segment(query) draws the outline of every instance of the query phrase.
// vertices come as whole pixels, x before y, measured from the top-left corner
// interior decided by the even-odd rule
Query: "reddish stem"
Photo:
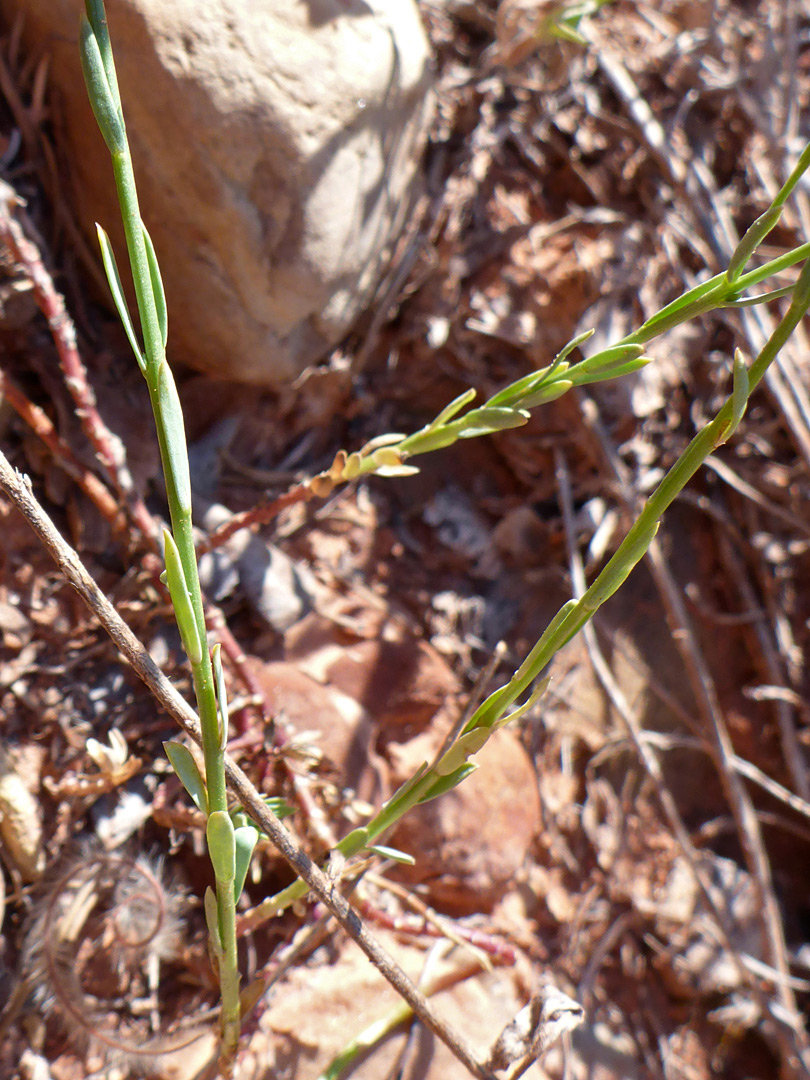
[[[198,557],[225,544],[234,534],[243,529],[255,527],[270,522],[284,509],[299,502],[307,501],[315,496],[308,481],[297,485],[270,502],[261,502],[249,510],[233,515],[230,520],[211,533],[197,548]]]
[[[103,468],[138,529],[148,538],[156,535],[155,522],[140,498],[134,494],[131,475],[126,465],[124,448],[119,438],[111,432],[98,412],[95,394],[88,381],[86,369],[78,351],[75,327],[35,244],[26,237],[21,226],[11,215],[12,206],[21,207],[22,202],[9,185],[0,182],[0,242],[6,245],[17,263],[31,283],[36,301],[47,322],[56,347],[66,386],[74,401],[76,415]]]
[[[118,502],[98,477],[78,460],[72,450],[58,434],[51,420],[41,408],[30,401],[27,396],[0,370],[0,393],[38,437],[44,442],[64,470],[81,488],[116,532],[123,527],[121,508]]]

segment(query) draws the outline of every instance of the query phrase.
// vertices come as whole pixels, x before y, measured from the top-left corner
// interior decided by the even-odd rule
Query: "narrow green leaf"
[[[561,397],[571,389],[573,385],[572,379],[564,378],[546,384],[534,394],[527,397],[521,402],[522,409],[530,409],[540,404],[547,404]]]
[[[274,815],[280,820],[291,816],[296,812],[295,808],[279,796],[264,796],[263,800]]]
[[[525,425],[529,418],[529,414],[523,409],[484,406],[468,413],[453,425],[458,428],[459,438],[467,439]]]
[[[551,371],[555,371],[559,366],[572,352],[595,334],[594,328],[582,332],[567,343],[554,358],[551,367]]]
[[[499,718],[492,726],[492,730],[499,729],[511,723],[527,713],[545,694],[551,681],[551,676],[547,676],[541,679],[533,690],[530,696],[524,704],[518,707],[508,714]]]
[[[492,727],[479,727],[459,736],[456,741],[434,766],[433,772],[440,777],[450,775],[466,764],[470,756],[479,752],[488,740],[492,733]]]
[[[650,527],[640,530],[623,551],[620,545],[617,554],[621,553],[621,565],[607,575],[604,570],[582,597],[581,604],[585,611],[593,613],[621,586],[648,549],[658,530],[661,521],[656,521]],[[630,533],[625,541],[630,540]]]
[[[594,371],[580,371],[578,367],[571,370],[570,374],[572,384],[578,386],[586,385],[620,378],[642,369],[652,362],[652,358],[648,356],[641,356],[636,359],[605,369]]]
[[[164,348],[166,347],[168,334],[168,320],[165,294],[158,262],[153,243],[145,225],[141,222],[142,231],[144,239],[147,260],[159,327]]]
[[[238,827],[234,832],[235,854],[234,901],[238,902],[243,890],[251,858],[259,836],[258,830],[252,825]]]
[[[209,854],[214,871],[217,880],[227,884],[234,881],[236,870],[235,861],[236,855],[235,831],[229,814],[224,811],[215,811],[209,815],[206,828],[206,832]]]
[[[789,315],[791,310],[800,311],[805,314],[810,303],[810,258],[802,266],[799,276],[793,288],[790,308],[788,313]]]
[[[414,866],[416,862],[413,856],[396,849],[383,845],[372,845],[367,850],[384,858],[389,859],[404,865]]]
[[[731,417],[718,440],[717,445],[724,443],[730,438],[737,428],[745,413],[750,392],[748,369],[740,349],[735,349],[733,365],[732,399],[731,397],[732,411]]]
[[[220,933],[218,907],[216,895],[209,885],[204,892],[204,910],[213,952],[218,960],[225,954]]]
[[[456,442],[458,438],[458,433],[455,426],[450,426],[431,430],[424,428],[403,440],[401,449],[409,454],[414,455],[427,453],[444,448]]]
[[[203,646],[199,635],[198,628],[178,549],[169,529],[164,528],[164,555],[166,566],[167,583],[171,597],[177,623],[183,644],[192,666],[200,665],[203,657]]]
[[[146,371],[146,362],[137,339],[128,309],[112,246],[107,233],[97,222],[96,227],[103,264],[113,299],[128,340],[132,348],[142,373]]]
[[[220,719],[220,736],[219,741],[220,749],[224,750],[228,741],[229,717],[226,688],[221,660],[221,643],[216,643],[213,648],[211,656],[215,682],[215,686]]]
[[[722,305],[723,307],[736,308],[750,307],[762,304],[791,295],[794,287],[792,284],[784,287],[772,290],[765,293],[725,301]]]
[[[449,422],[464,407],[475,399],[477,391],[471,386],[447,405],[428,426],[426,430],[431,431],[443,426]]]
[[[81,65],[92,109],[100,131],[111,155],[120,155],[126,151],[126,137],[116,98],[110,87],[96,34],[86,16],[82,13],[80,29],[80,55]]]
[[[348,858],[354,855],[366,848],[370,837],[370,832],[367,826],[363,826],[353,830],[339,841],[337,845],[337,851]]]
[[[469,762],[447,775],[442,777],[433,785],[428,790],[419,800],[420,805],[429,801],[446,793],[454,788],[475,771],[478,766],[473,763]]]
[[[167,741],[163,743],[164,750],[175,772],[192,800],[200,811],[207,816],[208,810],[207,790],[198,766],[190,750],[184,745],[175,741]]]
[[[494,691],[480,704],[464,727],[462,735],[479,727],[490,727],[500,716],[517,695],[512,693],[511,681]],[[517,674],[513,678],[517,678]]]
[[[414,791],[423,780],[427,771],[428,763],[424,761],[413,775],[400,786],[388,800],[380,812],[371,823],[375,829],[373,835],[377,836],[391,824],[398,820],[413,798]],[[367,845],[372,835],[368,826],[364,826],[354,830],[339,842],[338,850],[345,855],[353,854]],[[361,838],[362,842],[360,849],[355,845]]]
[[[121,104],[114,64],[113,56],[106,15],[103,0],[86,0],[85,9],[88,20],[93,30],[98,46],[108,84],[118,115],[122,118]]]
[[[532,680],[538,676],[548,661],[546,654],[549,648],[555,643],[558,636],[564,633],[564,627],[578,606],[578,601],[570,598],[559,609],[531,651],[514,674],[513,681],[520,683],[524,680]],[[501,716],[509,703],[505,703],[498,711],[484,708],[495,699],[498,690],[480,705],[467,726],[467,730],[482,723],[490,724]],[[508,692],[511,684],[507,684],[502,690]],[[518,695],[514,694],[511,700],[515,700]]]
[[[522,406],[525,397],[536,390],[548,380],[551,370],[551,365],[520,378],[497,393],[486,402],[484,407],[507,407]],[[565,364],[566,370],[569,365]]]
[[[734,354],[733,372],[732,414],[734,427],[738,425],[744,414],[747,404],[750,391],[748,371],[742,351],[738,347]]]
[[[593,336],[595,330],[591,329],[578,335],[566,344],[554,358],[551,365],[522,377],[500,391],[487,401],[485,407],[496,406],[518,406],[524,408],[529,407],[534,398],[529,396],[566,373],[569,367],[566,358],[577,348]],[[537,398],[536,403],[554,399]]]
[[[796,165],[785,183],[773,201],[773,206],[782,207],[802,177],[810,167],[810,144],[808,144],[801,153]]]
[[[177,501],[179,511],[186,514],[191,514],[191,487],[188,456],[182,410],[171,370],[164,359],[160,365],[157,378],[157,399],[167,452],[167,482]]]
[[[578,371],[598,372],[607,371],[620,366],[627,361],[639,358],[643,352],[643,346],[638,344],[620,344],[603,350],[584,360],[573,368],[569,374]]]
[[[689,318],[701,313],[714,305],[707,302],[707,297],[714,291],[727,285],[725,273],[721,273],[689,290],[649,318],[638,330],[631,335],[636,342],[646,342],[668,329],[685,321]]]
[[[756,219],[748,229],[738,244],[730,259],[726,275],[728,281],[733,282],[739,277],[753,254],[762,242],[777,224],[781,216],[782,210],[782,205],[771,205],[765,212]]]

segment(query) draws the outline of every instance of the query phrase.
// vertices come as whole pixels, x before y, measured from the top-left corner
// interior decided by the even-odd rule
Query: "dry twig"
[[[271,840],[283,857],[333,915],[340,925],[410,1006],[422,1022],[440,1038],[473,1075],[483,1080],[490,1080],[490,1075],[465,1042],[436,1012],[403,971],[367,931],[358,916],[324,873],[295,845],[241,769],[226,755],[226,775],[231,788],[250,817]],[[34,530],[70,584],[96,616],[120,652],[160,703],[196,743],[201,744],[200,726],[196,715],[156,666],[146,650],[123,621],[90,576],[76,554],[59,534],[35,498],[29,482],[11,467],[4,455],[0,454],[0,485]]]

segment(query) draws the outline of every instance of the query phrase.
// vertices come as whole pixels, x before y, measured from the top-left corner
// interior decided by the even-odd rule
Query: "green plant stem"
[[[524,692],[543,670],[557,651],[565,645],[591,617],[604,600],[615,591],[644,552],[653,536],[656,523],[710,454],[727,438],[733,407],[731,398],[717,414],[693,439],[646,502],[638,518],[613,556],[576,605],[562,607],[546,632],[504,689],[484,701],[468,723],[467,730],[491,721],[493,712],[501,711]],[[791,304],[749,370],[747,398],[751,394],[810,306],[810,260],[804,266],[794,289]]]
[[[383,1017],[367,1026],[364,1030],[355,1036],[351,1040],[333,1059],[316,1080],[337,1080],[360,1055],[372,1049],[413,1015],[413,1009],[402,1000]]]
[[[233,828],[227,815],[223,740],[213,669],[206,643],[206,629],[192,530],[190,482],[182,412],[165,353],[166,327],[165,306],[154,254],[141,219],[102,0],[87,0],[88,19],[82,26],[82,61],[96,118],[111,153],[141,325],[144,354],[138,353],[154,412],[176,553],[172,573],[183,600],[177,603],[178,622],[189,651],[201,727],[209,819],[212,834],[229,835],[227,859],[219,848],[215,912],[211,893],[209,927],[216,947],[222,1003],[222,1042],[220,1062],[224,1075],[231,1074],[239,1037],[240,1011],[235,919]],[[472,769],[466,758],[479,751],[511,705],[526,694],[554,657],[621,585],[646,552],[664,512],[709,455],[735,431],[750,395],[810,305],[810,262],[806,262],[801,272],[788,310],[749,370],[737,360],[733,395],[689,445],[649,499],[619,548],[579,601],[567,601],[511,679],[477,708],[452,748],[402,786],[366,827],[354,830],[336,848],[347,859],[371,845],[412,807],[454,786]],[[684,293],[607,351],[571,367],[565,350],[550,367],[515,383],[508,394],[498,393],[492,403],[453,419],[470,397],[469,392],[449,405],[430,426],[408,437],[387,437],[366,455],[343,456],[349,470],[343,478],[340,465],[328,478],[333,484],[362,474],[408,472],[405,459],[467,438],[526,423],[530,408],[585,383],[621,374],[650,361],[637,350],[622,353],[621,346],[640,346],[687,320],[741,299],[745,290],[810,255],[810,243],[743,275],[742,267],[777,221],[783,203],[810,162],[809,147],[774,202],[743,237],[726,271]],[[300,879],[253,911],[265,917],[280,911],[309,891]],[[209,839],[212,861],[218,849]]]
[[[166,416],[167,405],[160,395],[160,379],[166,359],[150,277],[131,158],[128,151],[113,155],[114,172],[141,324],[146,362],[145,375],[155,420],[174,540],[178,548],[200,638],[206,640],[205,619],[193,537],[191,507],[178,485],[171,441],[177,442],[180,433],[173,430]],[[202,662],[191,666],[203,737],[203,750],[210,812],[228,809],[222,750],[219,746],[218,714],[212,667],[208,650],[204,649]]]
[[[482,727],[492,727],[512,704],[525,694],[557,653],[593,616],[596,611],[621,585],[648,548],[663,514],[713,451],[729,437],[739,419],[740,403],[733,394],[713,419],[694,437],[645,504],[644,508],[615,553],[579,601],[570,600],[561,608],[537,643],[509,681],[482,702],[463,730],[462,735]],[[357,854],[375,841],[428,793],[438,778],[432,770],[427,770],[404,785],[367,825],[348,834],[336,847],[347,858]],[[808,259],[793,290],[791,304],[747,373],[745,403],[810,306],[810,263]],[[307,893],[309,887],[300,879],[259,905],[251,914],[251,921],[257,923],[280,912]]]
[[[142,366],[155,419],[174,542],[178,552],[199,641],[204,644],[198,661],[190,663],[201,726],[209,814],[228,811],[224,759],[212,665],[206,642],[205,619],[193,537],[188,459],[181,407],[165,354],[165,306],[159,279],[156,283],[149,257],[140,211],[132,161],[127,139],[102,0],[91,0],[86,4],[88,21],[82,27],[83,65],[93,108],[110,151],[140,320],[144,353]],[[235,926],[235,901],[233,883],[216,880],[216,899],[221,949],[217,952],[222,1006],[222,1067],[226,1075],[231,1071],[240,1032],[239,978]],[[155,288],[161,289],[160,302],[164,317],[162,326]]]
[[[241,1023],[240,984],[237,951],[235,897],[232,884],[216,881],[216,890],[220,932],[224,952],[219,959],[219,971],[220,993],[222,1005],[221,1026],[222,1035],[221,1062],[226,1072],[234,1060],[237,1052]]]
[[[159,326],[155,299],[150,277],[131,156],[128,148],[121,152],[112,154],[113,171],[131,268],[147,363],[146,376],[150,392],[157,389],[157,376],[160,366],[165,360],[165,351]]]
[[[397,474],[390,467],[395,459],[401,473],[415,470],[402,467],[409,459],[450,446],[461,438],[494,433],[498,428],[480,420],[495,413],[494,405],[502,413],[512,412],[512,419],[500,426],[519,426],[528,419],[530,408],[560,396],[575,385],[582,386],[609,378],[620,377],[649,363],[650,357],[636,356],[605,371],[599,363],[600,357],[623,348],[640,347],[668,331],[707,312],[730,306],[742,306],[771,301],[793,292],[794,285],[774,290],[764,296],[744,297],[745,292],[770,277],[810,257],[810,243],[806,243],[732,280],[723,272],[687,291],[609,349],[573,365],[561,360],[591,335],[585,334],[571,342],[553,364],[543,370],[522,378],[500,391],[482,407],[455,418],[460,409],[476,396],[472,390],[462,395],[427,426],[407,436],[387,437],[383,448],[348,456],[346,474],[335,474],[335,482],[344,482],[360,476]]]

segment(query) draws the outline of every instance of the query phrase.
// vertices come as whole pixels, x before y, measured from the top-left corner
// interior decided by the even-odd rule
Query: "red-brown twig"
[[[78,460],[72,450],[58,434],[51,420],[41,408],[30,401],[22,391],[0,370],[0,393],[30,428],[45,444],[65,471],[78,485],[96,507],[115,532],[121,530],[124,523],[121,507],[118,501],[98,477]]]
[[[270,502],[262,502],[249,510],[234,514],[232,518],[209,535],[197,548],[198,557],[223,545],[234,535],[242,529],[257,527],[272,520],[286,508],[299,502],[311,500],[316,494],[312,489],[309,480],[296,486]]]
[[[21,226],[12,215],[12,207],[22,207],[22,202],[10,186],[0,181],[0,242],[8,247],[15,261],[30,281],[36,301],[47,322],[56,347],[66,386],[74,401],[76,415],[110,482],[125,505],[136,527],[147,537],[155,536],[155,522],[140,498],[134,494],[131,475],[125,461],[125,451],[120,439],[110,431],[98,411],[95,395],[88,381],[86,370],[78,350],[75,327],[35,244],[27,238]]]
[[[482,1080],[490,1080],[491,1074],[466,1043],[436,1012],[403,971],[365,928],[359,917],[329,879],[292,840],[245,774],[226,756],[225,766],[229,784],[247,813],[272,842],[297,875],[303,879],[316,897],[329,909],[341,926],[410,1006],[422,1022],[444,1042],[472,1074]],[[70,584],[97,617],[118,648],[161,705],[175,718],[185,732],[199,745],[201,734],[198,718],[157,667],[147,651],[120,617],[84,567],[76,553],[65,541],[34,497],[29,483],[11,467],[4,455],[0,452],[0,486],[26,519],[49,552]]]
[[[488,933],[452,921],[433,912],[428,907],[422,914],[395,914],[384,910],[364,897],[357,897],[352,905],[366,918],[393,931],[415,937],[423,936],[448,939],[457,943],[463,943],[488,956],[500,964],[513,965],[516,960],[516,953],[512,946]]]

